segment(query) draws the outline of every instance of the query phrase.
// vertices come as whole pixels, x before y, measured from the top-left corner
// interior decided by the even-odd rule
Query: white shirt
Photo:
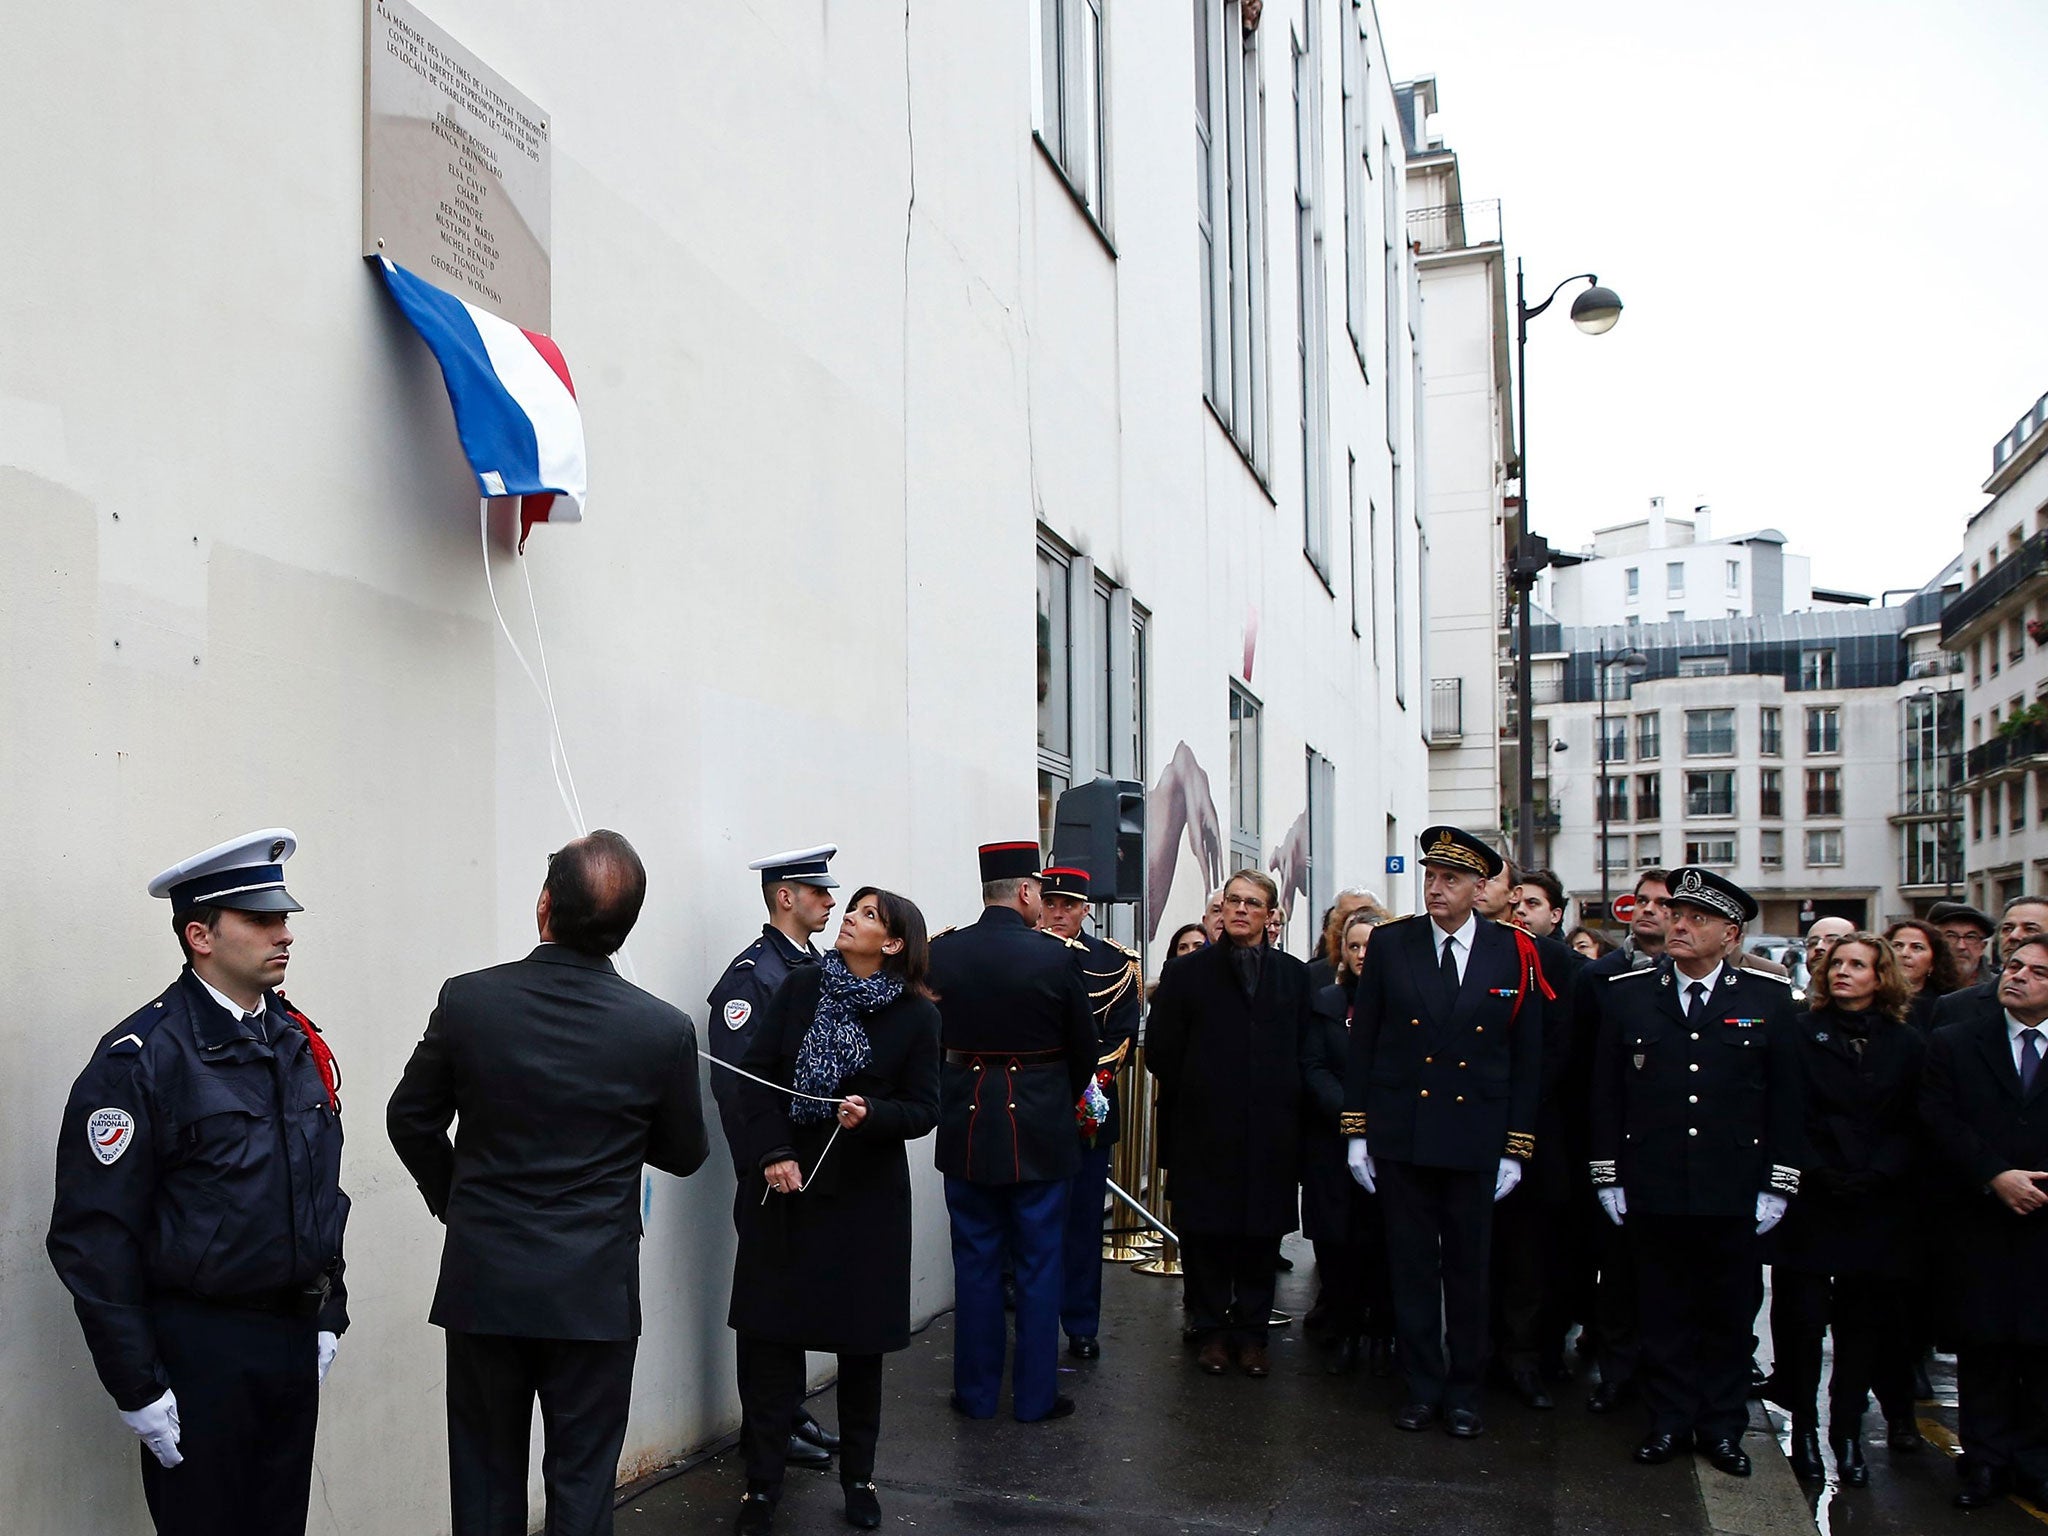
[[[267,1000],[259,994],[258,1006],[252,1011],[247,1011],[195,972],[195,977],[212,997],[238,1021],[249,1020],[258,1022],[258,1036],[267,1038],[267,1030],[261,1025],[267,1010]]]
[[[1462,927],[1448,933],[1432,920],[1432,940],[1440,967],[1443,950],[1448,942],[1451,948],[1459,979],[1462,985],[1476,934],[1477,917],[1475,913],[1469,913]]]
[[[2039,1057],[2042,1062],[2048,1063],[2048,1020],[2037,1026],[2024,1025],[2007,1010],[2004,1015],[2016,1072],[2021,1070],[2021,1062],[2024,1050],[2024,1032],[2031,1027],[2037,1031]]]
[[[1690,1019],[1695,986],[1704,987],[1705,991],[1700,995],[1704,1004],[1710,1005],[1722,972],[1725,968],[1724,963],[1718,963],[1704,976],[1696,979],[1687,977],[1681,970],[1674,973],[1674,982],[1680,989],[1681,1009]]]

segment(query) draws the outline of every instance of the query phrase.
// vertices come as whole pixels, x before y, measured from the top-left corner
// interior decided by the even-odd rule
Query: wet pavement
[[[1299,1325],[1275,1331],[1271,1378],[1203,1377],[1180,1346],[1179,1284],[1111,1266],[1106,1273],[1103,1357],[1062,1377],[1080,1411],[1055,1423],[965,1422],[950,1412],[951,1316],[939,1318],[888,1364],[878,1481],[886,1531],[1073,1533],[1269,1533],[1274,1536],[1399,1532],[1420,1536],[1640,1536],[1779,1536],[1816,1531],[1896,1536],[1957,1529],[1973,1536],[2042,1536],[2044,1521],[2013,1501],[1968,1516],[1949,1507],[1954,1472],[1940,1444],[1894,1464],[1882,1447],[1882,1418],[1868,1420],[1869,1489],[1800,1488],[1773,1443],[1783,1417],[1758,1410],[1749,1443],[1757,1476],[1731,1480],[1689,1457],[1646,1469],[1628,1459],[1644,1425],[1631,1410],[1602,1418],[1583,1411],[1588,1382],[1557,1388],[1558,1409],[1538,1414],[1499,1391],[1486,1401],[1487,1434],[1473,1443],[1392,1428],[1397,1385],[1364,1374],[1332,1379]],[[731,1449],[703,1457],[686,1472],[637,1491],[619,1508],[619,1536],[705,1536],[729,1530],[745,1478]],[[775,1526],[778,1532],[843,1530],[836,1477],[792,1470]],[[1306,1244],[1289,1241],[1297,1272],[1282,1277],[1279,1306],[1299,1316],[1311,1300],[1312,1264]],[[1921,1406],[1928,1432],[1953,1440],[1953,1377],[1937,1374],[1937,1402]],[[812,1401],[821,1420],[833,1421],[830,1389]]]

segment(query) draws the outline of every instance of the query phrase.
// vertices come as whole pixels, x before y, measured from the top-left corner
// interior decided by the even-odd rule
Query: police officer
[[[1061,1321],[1070,1355],[1086,1360],[1100,1357],[1101,1235],[1111,1156],[1120,1131],[1118,1076],[1135,1038],[1140,1017],[1139,957],[1130,950],[1084,930],[1091,878],[1086,870],[1061,866],[1042,872],[1043,929],[1073,944],[1095,1021],[1099,1052],[1094,1076],[1105,1097],[1104,1117],[1094,1131],[1082,1133],[1081,1167],[1071,1180],[1064,1248],[1064,1281]]]
[[[126,1425],[141,1439],[144,1494],[158,1533],[215,1536],[229,1532],[304,1533],[320,1387],[347,1324],[341,1240],[350,1203],[338,1185],[342,1138],[334,1059],[313,1025],[278,995],[293,941],[286,915],[303,909],[286,891],[282,867],[298,845],[291,831],[274,827],[223,843],[170,867],[148,885],[151,896],[167,897],[186,966],[166,991],[105,1034],[74,1086],[62,1120],[48,1252],[73,1301],[99,1376]]]
[[[1513,1192],[1534,1149],[1542,1067],[1545,986],[1533,939],[1474,910],[1482,887],[1504,868],[1501,856],[1477,838],[1455,827],[1437,826],[1422,834],[1427,916],[1383,925],[1367,952],[1354,998],[1342,1130],[1349,1139],[1348,1160],[1358,1183],[1381,1196],[1396,1324],[1407,1398],[1394,1419],[1398,1428],[1420,1431],[1440,1418],[1447,1433],[1469,1439],[1484,1430],[1477,1406],[1488,1345],[1488,1285],[1493,1203]]]
[[[712,1023],[708,1031],[710,1052],[717,1060],[736,1065],[746,1050],[770,998],[791,971],[818,963],[821,957],[810,940],[825,928],[835,905],[837,883],[828,866],[838,850],[834,844],[773,854],[748,865],[759,874],[768,917],[759,936],[732,960],[708,995]],[[787,1448],[788,1465],[827,1469],[840,1438],[802,1407]],[[744,1120],[739,1093],[740,1077],[713,1067],[711,1087],[737,1174],[744,1178],[749,1171],[738,1166]]]
[[[1671,872],[1666,953],[1650,967],[1597,979],[1599,1024],[1593,1093],[1592,1182],[1608,1218],[1632,1233],[1639,1293],[1640,1382],[1653,1421],[1634,1458],[1645,1465],[1666,1462],[1690,1440],[1718,1470],[1740,1477],[1752,1470],[1740,1440],[1747,1422],[1749,1343],[1760,1285],[1758,1236],[1775,1226],[1798,1191],[1802,1118],[1796,1006],[1785,979],[1733,965],[1743,926],[1759,909],[1749,893],[1709,870],[1688,866]]]
[[[980,921],[932,940],[930,981],[940,1000],[943,1053],[936,1163],[944,1178],[956,1282],[955,1410],[977,1420],[995,1416],[1007,1342],[1000,1271],[1006,1248],[1015,1272],[1016,1353],[1013,1372],[1013,1416],[1026,1422],[1065,1416],[1075,1404],[1056,1392],[1064,1233],[1070,1184],[1082,1161],[1074,1108],[1098,1060],[1094,1023],[1075,950],[1037,926],[1042,914],[1039,848],[1036,842],[986,844],[978,851],[984,908]]]

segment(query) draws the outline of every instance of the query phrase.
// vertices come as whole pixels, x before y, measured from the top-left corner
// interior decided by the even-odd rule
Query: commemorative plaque
[[[415,274],[519,326],[545,333],[550,323],[550,123],[547,114],[404,0],[366,0],[363,220],[364,254],[386,256]]]

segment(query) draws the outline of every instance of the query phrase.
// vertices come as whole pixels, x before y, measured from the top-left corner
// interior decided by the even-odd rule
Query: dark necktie
[[[1440,968],[1443,995],[1447,1008],[1454,1008],[1461,983],[1454,952],[1454,937],[1447,936],[1442,940]]]
[[[1706,1010],[1705,1000],[1706,988],[1704,982],[1694,981],[1687,988],[1689,999],[1687,1015],[1689,1021],[1695,1024],[1700,1022]]]
[[[2042,1057],[2040,1029],[2036,1028],[2026,1028],[2021,1031],[2022,1049],[2019,1064],[2019,1075],[2023,1094],[2030,1093],[2041,1064]]]

